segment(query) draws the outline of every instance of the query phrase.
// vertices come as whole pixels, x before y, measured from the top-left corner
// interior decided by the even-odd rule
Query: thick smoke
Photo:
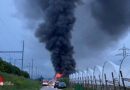
[[[112,40],[116,40],[120,39],[121,36],[125,34],[128,29],[128,27],[130,24],[130,13],[129,9],[130,1],[128,0],[95,0],[92,4],[91,8],[92,14],[92,15],[96,20],[98,24],[101,28],[101,30],[107,34],[112,37]]]
[[[73,26],[75,22],[74,10],[76,6],[76,2],[79,0],[26,0],[20,1],[16,0],[16,4],[18,8],[18,10],[22,11],[21,15],[20,16],[22,15],[22,18],[26,18],[29,25],[31,21],[31,27],[35,26],[36,22],[42,21],[42,24],[41,22],[39,26],[38,24],[38,28],[36,31],[36,36],[39,38],[40,42],[45,43],[46,45],[47,51],[48,49],[51,53],[51,59],[56,73],[58,72],[63,73],[63,76],[67,76],[71,73],[75,72],[75,68],[76,64],[73,57],[73,47],[71,44],[71,31],[73,30]],[[22,6],[18,4],[22,3]],[[24,8],[22,7],[25,6]]]
[[[36,36],[39,38],[40,42],[45,43],[46,45],[47,51],[48,49],[51,53],[51,58],[54,68],[57,74],[57,72],[63,73],[63,76],[67,76],[71,73],[75,72],[75,68],[76,64],[73,58],[73,47],[71,44],[71,32],[73,29],[73,25],[75,21],[74,12],[74,8],[75,10],[77,0],[29,0],[24,3],[29,5],[29,7],[27,11],[25,10],[24,14],[25,16],[30,18],[31,20],[34,19],[34,21],[39,18],[43,20],[43,22],[39,25],[37,30],[36,31]],[[31,14],[29,14],[28,11],[31,10],[30,12],[33,13]],[[31,15],[33,14],[34,12],[34,15]],[[31,8],[33,9],[30,9]]]
[[[75,62],[73,58],[73,46],[72,46],[70,41],[71,37],[71,32],[73,28],[73,25],[75,21],[74,12],[75,4],[76,0],[42,0],[43,1],[38,4],[41,6],[41,9],[44,13],[45,11],[45,22],[40,24],[38,30],[36,31],[36,35],[40,40],[40,42],[44,42],[46,43],[46,47],[51,53],[51,59],[56,72],[64,73],[63,74],[64,76],[68,76],[69,74],[74,72],[75,70]],[[44,2],[46,1],[46,3]],[[45,6],[44,4],[45,3]]]

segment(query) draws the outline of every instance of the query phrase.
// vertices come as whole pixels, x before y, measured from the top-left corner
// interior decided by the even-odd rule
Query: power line
[[[0,53],[14,53],[18,54],[18,53],[22,54],[21,61],[22,61],[21,66],[22,71],[23,69],[24,57],[24,42],[23,40],[22,51],[0,51]]]
[[[0,51],[0,53],[22,53],[24,51]]]

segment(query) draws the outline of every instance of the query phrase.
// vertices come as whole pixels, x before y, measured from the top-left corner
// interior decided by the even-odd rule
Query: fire
[[[54,81],[56,81],[58,77],[59,79],[63,74],[58,72],[58,74],[57,72],[53,80]]]
[[[59,78],[60,77],[63,75],[60,73],[56,73],[55,77]]]

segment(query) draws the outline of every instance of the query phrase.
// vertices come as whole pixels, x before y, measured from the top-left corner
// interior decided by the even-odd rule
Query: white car
[[[5,84],[2,82],[0,82],[0,86],[3,86]]]
[[[42,84],[44,86],[48,86],[49,84],[47,81],[43,81]]]

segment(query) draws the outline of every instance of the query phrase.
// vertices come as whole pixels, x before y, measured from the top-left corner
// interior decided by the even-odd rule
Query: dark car
[[[64,82],[60,82],[59,81],[58,86],[57,88],[61,89],[62,88],[66,88],[66,83]]]
[[[58,88],[59,82],[55,82],[54,88]]]

